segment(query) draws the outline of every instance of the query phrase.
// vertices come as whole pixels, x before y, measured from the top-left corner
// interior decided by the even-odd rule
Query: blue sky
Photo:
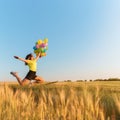
[[[56,0],[0,0],[0,52],[1,56],[0,63],[0,81],[17,81],[9,73],[16,70],[23,79],[29,69],[20,61],[14,59],[13,56],[17,55],[24,58],[27,54],[33,52],[33,47],[38,39],[43,39],[47,37],[49,40],[49,48],[47,52],[47,56],[42,58],[38,62],[38,69],[37,74],[43,77],[46,81],[67,80],[77,80],[84,79],[82,80],[116,78],[120,78],[120,21],[120,1],[118,0]]]

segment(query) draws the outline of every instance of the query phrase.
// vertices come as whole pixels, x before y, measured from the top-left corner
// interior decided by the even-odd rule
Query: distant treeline
[[[101,79],[89,80],[76,80],[76,82],[88,82],[101,81],[120,81],[120,79],[118,78],[111,78],[107,79]],[[72,80],[66,80],[63,82],[72,82]]]
[[[110,78],[108,79],[97,79],[93,81],[120,81],[120,79],[118,78]]]

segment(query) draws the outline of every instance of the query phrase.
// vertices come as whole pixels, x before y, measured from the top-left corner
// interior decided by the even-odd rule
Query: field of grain
[[[0,120],[120,120],[120,81],[98,81],[94,82],[52,82],[41,84],[42,85],[26,86],[22,87],[17,84],[5,83],[1,83],[0,86],[0,99],[1,97],[0,104]]]

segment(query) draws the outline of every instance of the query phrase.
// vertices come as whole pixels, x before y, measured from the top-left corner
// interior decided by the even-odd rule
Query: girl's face
[[[35,59],[34,58],[33,54],[31,57],[31,60]]]

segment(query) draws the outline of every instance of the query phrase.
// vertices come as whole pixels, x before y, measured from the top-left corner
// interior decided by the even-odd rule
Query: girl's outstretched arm
[[[27,63],[27,60],[19,57],[18,56],[14,56],[14,58],[22,61],[26,63]]]
[[[40,57],[41,53],[38,53],[38,54],[35,59],[38,60]]]

